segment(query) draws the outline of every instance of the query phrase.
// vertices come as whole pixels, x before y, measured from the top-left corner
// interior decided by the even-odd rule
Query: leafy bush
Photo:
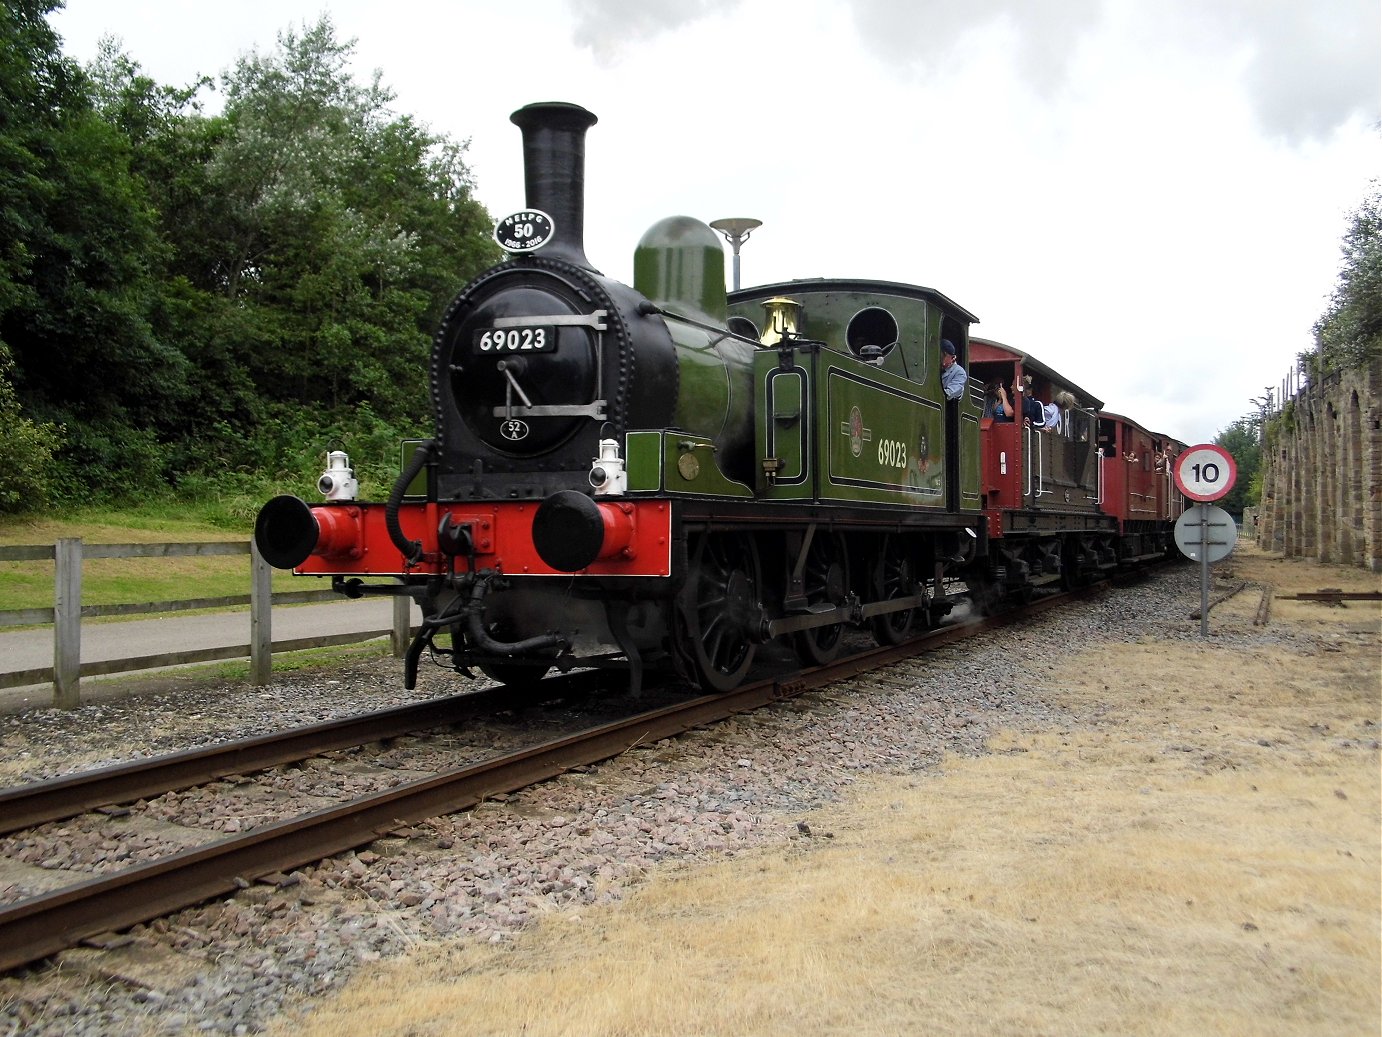
[[[62,443],[63,428],[50,423],[36,422],[21,415],[21,407],[15,395],[10,379],[13,362],[7,346],[0,340],[0,513],[12,513],[33,510],[46,504],[52,496],[56,477],[54,455]]]
[[[95,422],[65,421],[66,441],[54,458],[53,500],[66,504],[130,502],[158,495],[166,484],[166,472],[169,455],[168,449],[160,444],[155,430],[135,427],[115,417]]]
[[[188,467],[176,482],[171,495],[198,509],[204,519],[225,527],[240,528],[249,523],[265,501],[276,494],[289,493],[316,500],[316,481],[326,467],[327,452],[341,449],[348,454],[360,484],[360,497],[380,501],[387,497],[400,470],[401,441],[425,436],[418,426],[400,427],[382,419],[367,405],[329,414],[305,409],[276,408],[252,434],[244,435],[229,429],[216,429],[221,438],[207,442],[217,448],[210,456],[216,461]]]

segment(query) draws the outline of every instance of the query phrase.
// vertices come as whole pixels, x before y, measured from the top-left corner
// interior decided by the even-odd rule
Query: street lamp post
[[[733,257],[733,289],[737,291],[740,287],[740,245],[749,238],[752,231],[762,225],[760,220],[749,218],[725,218],[710,222],[709,226],[720,232],[731,245]]]

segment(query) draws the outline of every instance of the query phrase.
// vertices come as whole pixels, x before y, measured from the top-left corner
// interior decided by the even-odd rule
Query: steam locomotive
[[[522,687],[556,668],[617,667],[636,691],[649,668],[670,669],[707,690],[728,690],[745,679],[762,645],[790,645],[807,665],[830,661],[852,627],[892,645],[937,622],[964,599],[984,610],[1168,553],[1173,522],[1183,508],[1170,471],[1183,445],[1102,410],[1102,402],[1020,350],[968,334],[977,317],[934,289],[887,281],[814,279],[726,291],[722,241],[708,225],[683,215],[659,221],[637,243],[632,288],[593,269],[583,246],[585,140],[595,116],[575,104],[544,103],[521,108],[511,118],[523,133],[527,209],[500,220],[494,236],[510,257],[477,277],[451,302],[435,337],[429,370],[435,435],[416,445],[384,504],[359,502],[348,458],[333,453],[315,506],[287,494],[265,503],[256,520],[255,543],[269,564],[331,579],[342,594],[408,595],[424,617],[405,659],[405,683],[412,688],[424,651],[461,673]],[[1057,407],[1052,423],[998,420],[984,386],[998,383]],[[971,376],[959,399],[947,399],[941,386],[941,342],[951,343]]]

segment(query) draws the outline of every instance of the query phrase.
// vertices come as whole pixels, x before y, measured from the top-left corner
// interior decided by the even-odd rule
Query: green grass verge
[[[387,639],[377,639],[372,641],[274,654],[272,664],[273,678],[277,680],[288,674],[324,670],[339,670],[343,664],[352,661],[379,659],[391,656],[391,650]],[[151,676],[172,676],[185,677],[189,680],[234,683],[248,682],[250,675],[249,660],[229,660],[180,668],[175,671],[158,671],[153,673],[131,674],[128,678],[131,682],[148,681]]]
[[[141,543],[249,540],[250,527],[229,528],[196,506],[178,510],[169,505],[152,505],[146,508],[92,510],[53,516],[31,515],[0,519],[0,545],[51,545],[61,538],[78,537],[85,543]],[[250,562],[248,556],[85,560],[82,569],[82,604],[112,605],[246,595],[250,588]],[[55,566],[50,562],[0,562],[0,610],[53,607]],[[330,581],[293,577],[290,573],[274,571],[273,591],[328,589]]]

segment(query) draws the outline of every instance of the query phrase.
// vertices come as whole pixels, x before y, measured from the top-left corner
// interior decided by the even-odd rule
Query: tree
[[[496,258],[497,251],[488,238],[489,217],[472,197],[469,173],[460,159],[465,147],[435,136],[388,109],[393,97],[376,75],[367,87],[355,83],[347,69],[354,42],[338,42],[328,17],[301,32],[280,33],[276,53],[245,56],[226,79],[226,124],[207,163],[207,188],[223,230],[199,273],[210,278],[199,285],[261,315],[254,323],[262,338],[241,352],[253,384],[267,400],[335,409],[369,402],[385,419],[419,418],[426,410],[426,368],[432,328],[446,302],[463,281]]]
[[[1214,443],[1224,448],[1234,457],[1237,473],[1234,487],[1218,504],[1230,513],[1241,516],[1245,508],[1256,505],[1258,501],[1252,489],[1261,461],[1260,421],[1256,416],[1241,418],[1219,434]]]
[[[1382,353],[1382,181],[1371,184],[1370,194],[1354,212],[1341,246],[1344,259],[1338,282],[1329,308],[1314,328],[1318,349],[1314,360],[1316,376],[1332,370],[1355,366]]]
[[[49,191],[41,175],[44,170],[43,153],[56,130],[53,113],[79,100],[75,68],[60,57],[57,40],[45,18],[57,5],[57,0],[9,0],[0,6],[0,38],[6,42],[0,49],[0,316],[17,306],[34,304],[34,290],[28,282],[33,263],[33,250],[29,239],[40,217]]]
[[[457,288],[498,257],[484,209],[473,198],[464,145],[439,136],[389,109],[393,97],[378,77],[361,86],[349,73],[354,42],[338,42],[329,19],[281,35],[274,52],[246,56],[225,79],[225,113],[206,117],[197,100],[208,79],[182,87],[159,86],[109,40],[87,71],[64,59],[47,19],[59,0],[0,0],[0,344],[15,361],[3,383],[3,417],[62,440],[51,482],[58,494],[93,496],[181,481],[192,471],[275,470],[317,430],[363,428],[374,439],[420,432],[428,417],[427,364],[432,328]]]
[[[199,95],[211,82],[204,77],[185,87],[162,86],[143,74],[139,64],[106,37],[88,70],[98,112],[129,139],[132,172],[139,180],[156,216],[161,247],[155,256],[157,289],[149,298],[146,317],[158,340],[175,344],[188,370],[186,391],[160,417],[159,437],[169,476],[201,464],[244,464],[243,444],[253,437],[264,417],[263,400],[243,357],[264,339],[257,309],[243,307],[220,291],[216,271],[226,227],[226,205],[212,184],[209,169],[230,128],[226,118],[203,116]]]
[[[181,354],[155,337],[146,316],[154,286],[150,270],[160,246],[155,221],[139,180],[131,174],[129,141],[94,109],[88,77],[59,53],[58,40],[45,20],[56,0],[5,0],[0,15],[0,139],[0,338],[15,360],[13,385],[17,398],[37,421],[59,422],[68,427],[58,488],[88,494],[111,475],[111,486],[147,485],[158,476],[157,429],[172,402],[184,395],[186,367]]]

